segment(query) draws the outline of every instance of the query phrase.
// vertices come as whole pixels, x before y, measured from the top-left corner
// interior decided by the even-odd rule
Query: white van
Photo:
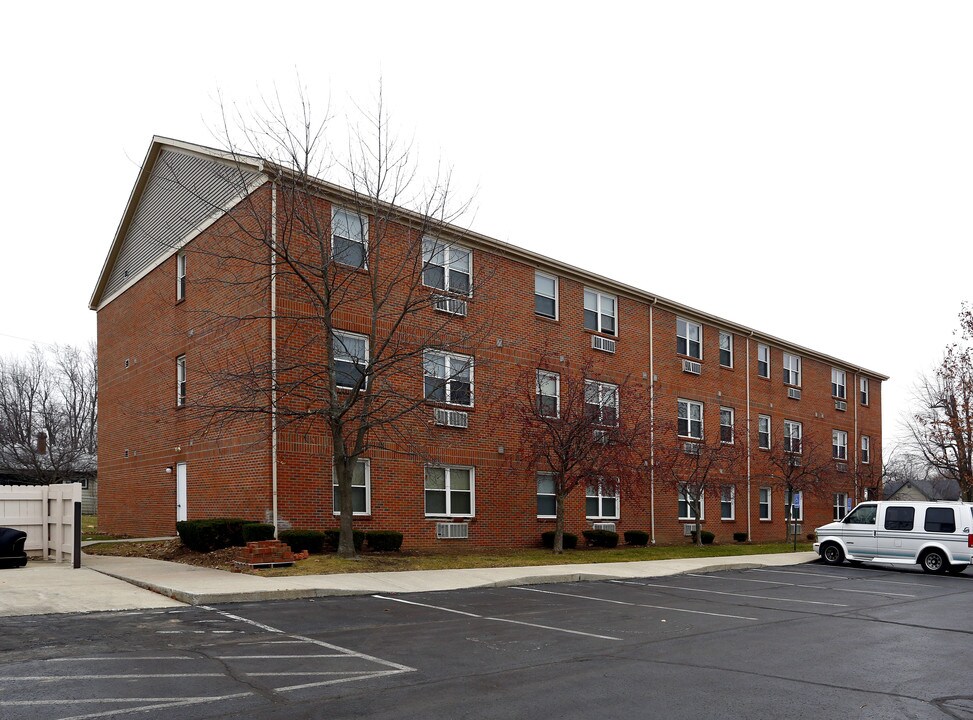
[[[853,564],[861,562],[877,562],[889,564],[918,564],[928,573],[960,573],[968,567],[973,559],[973,504],[960,502],[877,501],[859,504],[841,520],[820,527],[815,530],[814,549],[826,564],[838,565],[846,559]]]

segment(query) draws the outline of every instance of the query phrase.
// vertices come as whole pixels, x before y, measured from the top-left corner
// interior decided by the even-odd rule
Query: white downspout
[[[277,398],[276,388],[277,378],[276,308],[276,272],[277,228],[276,218],[277,204],[277,189],[275,181],[272,185],[271,213],[270,299],[271,367],[271,461],[272,497],[272,520],[274,527],[274,537],[278,536],[278,477],[277,473],[278,457]]]
[[[654,354],[654,323],[653,308],[657,300],[655,297],[649,307],[649,329],[650,401],[650,518],[651,544],[656,544],[656,536],[654,498],[654,415],[655,391]]]
[[[861,444],[858,425],[859,423],[858,413],[860,397],[860,377],[857,370],[854,375],[855,379],[854,390],[848,399],[854,399],[854,464],[853,468],[854,474],[854,501],[853,506],[858,504],[859,492],[859,456]]]
[[[752,335],[752,331],[746,342],[746,404],[747,460],[746,464],[747,472],[747,490],[746,494],[747,526],[747,539],[752,542],[751,513],[751,477],[752,442],[751,431],[752,433],[751,406],[750,365],[750,342]]]

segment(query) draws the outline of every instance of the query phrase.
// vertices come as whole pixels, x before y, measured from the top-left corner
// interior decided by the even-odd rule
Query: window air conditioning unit
[[[592,348],[598,350],[609,353],[615,353],[616,349],[616,341],[612,339],[607,338],[596,335],[593,335],[591,339],[591,344]]]
[[[789,387],[787,391],[788,398],[797,400],[801,400],[801,391],[799,388]]]
[[[685,537],[692,537],[693,533],[697,531],[698,527],[696,524],[683,524],[683,533]]]
[[[848,472],[848,464],[844,462],[836,463],[836,468],[837,472],[844,473]]]
[[[787,464],[793,467],[802,467],[802,460],[801,456],[797,455],[792,455],[787,457]]]
[[[700,455],[700,447],[699,443],[691,442],[683,442],[683,453],[690,455]]]
[[[460,428],[468,428],[468,413],[461,411],[451,410],[440,408],[434,408],[434,420],[436,425]]]
[[[682,360],[682,368],[684,372],[697,375],[701,375],[701,363],[689,360]]]
[[[436,535],[437,539],[469,539],[469,526],[466,522],[460,523],[441,522],[436,524]]]
[[[843,412],[847,410],[847,402],[840,400],[835,400],[835,409]]]
[[[788,534],[795,535],[803,535],[803,525],[800,521],[795,525],[792,520],[787,520],[787,530]]]
[[[593,523],[592,530],[601,530],[613,532],[616,532],[616,524],[612,522],[607,523]]]
[[[595,429],[593,432],[593,437],[595,442],[603,444],[607,444],[609,441],[609,435],[608,431],[599,429]]]
[[[436,296],[433,299],[433,306],[435,310],[459,316],[466,316],[468,304],[465,300],[444,296]]]

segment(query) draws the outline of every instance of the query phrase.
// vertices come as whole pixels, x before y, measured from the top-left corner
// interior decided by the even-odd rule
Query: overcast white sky
[[[4,162],[0,180],[4,269],[0,292],[0,355],[21,352],[33,341],[82,343],[95,336],[95,315],[86,307],[138,169],[153,133],[209,144],[218,114],[217,93],[243,103],[278,86],[290,92],[298,71],[314,102],[344,112],[352,99],[369,104],[381,76],[394,121],[428,159],[447,158],[465,187],[478,187],[471,228],[893,376],[883,389],[886,449],[892,444],[916,374],[937,362],[970,290],[973,224],[973,3],[827,2],[460,3],[400,2],[311,3],[197,2],[188,3],[9,3],[0,8]]]

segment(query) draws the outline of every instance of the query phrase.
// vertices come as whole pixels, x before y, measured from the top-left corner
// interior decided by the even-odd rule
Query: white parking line
[[[94,718],[119,715],[158,709],[166,709],[226,700],[249,696],[249,692],[205,698],[182,699],[170,702],[163,702],[152,705],[139,706],[134,708],[117,709],[100,712],[62,718],[58,720],[87,720]]]
[[[347,658],[353,656],[346,653],[338,654],[322,654],[276,655],[237,655],[215,656],[215,659],[223,660],[264,659],[276,659],[331,658]]]
[[[198,660],[198,657],[186,656],[139,656],[135,657],[123,656],[116,656],[114,657],[81,657],[59,658],[50,658],[45,660],[45,662],[77,662],[82,661],[86,662],[99,661],[121,661],[125,662],[136,661],[153,661],[176,660]]]
[[[550,626],[503,618],[485,616],[444,607],[410,601],[402,599],[379,595],[373,595],[374,598],[380,599],[457,614],[477,619],[514,624],[565,633],[608,640],[621,640],[621,638]]]
[[[849,577],[834,575],[830,573],[807,572],[797,571],[787,571],[763,569],[753,569],[747,572],[773,573],[778,574],[805,575],[817,577],[826,577],[836,579],[850,579]]]
[[[701,611],[669,607],[628,602],[575,594],[558,592],[525,587],[512,587],[512,589],[576,598],[629,606],[678,612],[711,616],[754,621],[758,621],[758,618],[719,613]]]
[[[332,680],[288,686],[276,688],[277,692],[286,691],[291,691],[311,688],[324,686],[346,682],[350,680],[370,679],[398,674],[401,671],[391,670],[385,671],[378,671],[362,673],[355,677],[349,678],[341,678]]]
[[[80,675],[46,675],[24,676],[0,676],[0,682],[34,681],[42,682],[47,681],[80,680],[123,679],[166,678],[216,677],[227,677],[222,673],[197,673],[181,673],[177,674],[171,673],[147,674],[102,674]]]
[[[859,590],[844,588],[835,588],[816,585],[810,585],[767,580],[761,580],[746,578],[720,576],[713,574],[702,574],[686,573],[687,576],[700,578],[732,580],[742,582],[749,582],[810,589],[852,593],[913,598],[918,596],[910,594],[875,591]]]
[[[627,581],[615,580],[611,580],[615,583],[658,588],[672,590],[679,590],[727,596],[744,597],[742,598],[768,600],[778,602],[786,602],[827,606],[836,607],[849,607],[843,604],[816,601],[779,598],[721,591],[707,590],[696,588]]]
[[[891,584],[904,585],[912,587],[932,587],[937,588],[942,586],[940,585],[894,581],[880,580],[865,576],[854,576],[856,577],[834,575],[827,573],[812,573],[789,571],[770,570],[762,569],[754,569],[747,572],[809,575],[831,579],[850,580],[857,580],[880,583]]]

